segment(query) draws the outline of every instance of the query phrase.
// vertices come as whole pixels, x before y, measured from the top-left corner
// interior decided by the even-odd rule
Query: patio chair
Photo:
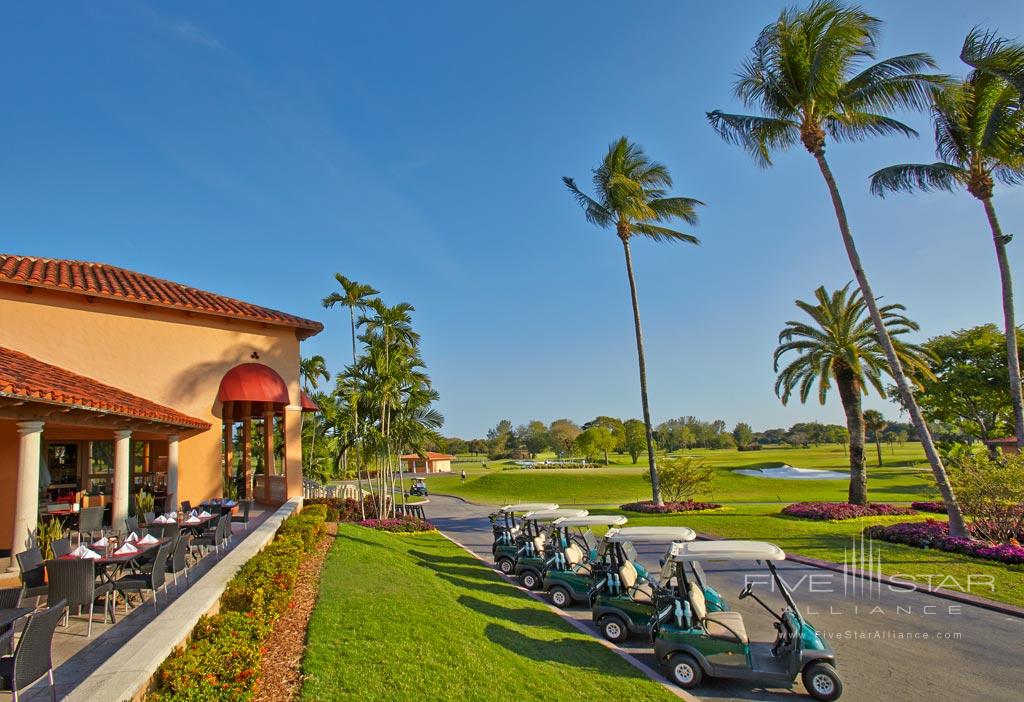
[[[187,512],[186,513],[191,511],[191,502],[187,500],[185,500],[181,502],[181,511]]]
[[[125,603],[125,612],[129,611],[127,592],[138,592],[141,600],[143,590],[152,590],[154,607],[158,612],[158,592],[166,586],[166,574],[168,557],[171,545],[166,543],[159,547],[150,572],[143,572],[124,575],[112,583],[114,591],[122,595]]]
[[[147,525],[152,524],[156,517],[155,512],[150,511],[144,513],[144,520]]]
[[[67,606],[65,602],[60,601],[48,609],[34,613],[29,617],[13,655],[0,657],[0,690],[12,691],[14,702],[18,702],[20,691],[32,685],[47,674],[52,700],[56,702],[56,692],[54,684],[52,657],[52,639],[59,620]]]
[[[136,531],[137,534],[139,527],[139,521],[137,517],[128,517],[124,520],[126,531],[126,535]]]
[[[247,500],[241,504],[241,514],[232,516],[231,519],[231,523],[239,523],[243,524],[246,531],[247,531],[250,519],[251,501]]]
[[[66,611],[65,626],[69,624],[71,607],[77,607],[80,613],[83,607],[88,607],[88,623],[86,637],[90,637],[96,598],[102,595],[104,599],[104,623],[106,623],[108,611],[112,624],[115,616],[111,610],[111,586],[109,582],[97,583],[95,565],[91,559],[58,559],[46,561],[45,565],[48,583],[48,602],[56,602],[64,600],[64,607]]]
[[[23,597],[35,597],[38,607],[40,597],[49,594],[45,576],[44,564],[40,549],[32,548],[16,555],[21,577]]]
[[[14,609],[21,606],[22,592],[21,588],[4,588],[0,590],[0,609]],[[0,656],[9,655],[14,634],[14,624],[8,624],[0,628]]]
[[[59,558],[60,557],[69,554],[71,551],[71,540],[69,536],[64,538],[55,540],[50,544],[55,557]]]
[[[223,516],[219,516],[210,521],[208,527],[201,533],[192,538],[191,543],[191,550],[196,561],[203,556],[195,557],[199,550],[205,548],[208,552],[211,548],[219,550],[219,542],[218,538],[222,530],[221,524],[226,520]]]
[[[103,524],[104,507],[100,506],[96,506],[82,509],[79,514],[79,537],[83,540],[92,540],[94,534],[102,534]]]
[[[179,573],[183,573],[186,585],[188,584],[188,566],[186,558],[189,546],[188,537],[184,535],[180,535],[176,541],[168,559],[168,568],[173,578],[173,583],[177,587],[178,582],[177,578]]]

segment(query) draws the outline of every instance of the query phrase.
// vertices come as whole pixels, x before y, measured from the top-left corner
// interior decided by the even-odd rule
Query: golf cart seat
[[[583,550],[577,543],[571,543],[564,551],[564,555],[567,569],[572,571],[578,575],[592,575],[592,570],[591,564],[583,562],[584,554]]]
[[[690,582],[689,587],[689,598],[692,610],[700,622],[707,634],[714,638],[748,645],[749,641],[741,613],[729,611],[721,612],[708,612],[703,591],[696,583]]]
[[[543,536],[537,536],[532,539],[533,548],[535,553],[539,555],[544,553],[545,540]]]
[[[619,569],[619,575],[623,588],[628,595],[636,602],[649,603],[653,603],[653,587],[648,581],[638,582],[639,578],[638,573],[634,565],[631,561],[626,561]]]

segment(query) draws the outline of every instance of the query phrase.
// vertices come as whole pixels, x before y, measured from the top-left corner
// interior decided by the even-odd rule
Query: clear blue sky
[[[323,320],[329,329],[304,346],[338,368],[347,359],[348,328],[339,313],[319,308],[336,271],[380,288],[388,301],[411,301],[450,435],[478,436],[504,416],[513,420],[640,416],[635,351],[621,247],[611,234],[588,225],[559,182],[563,174],[585,183],[609,141],[625,133],[670,167],[679,193],[704,200],[699,248],[636,242],[634,255],[648,349],[652,412],[657,421],[684,414],[769,427],[807,419],[841,422],[839,404],[782,407],[773,394],[771,358],[777,332],[817,285],[839,286],[851,278],[821,178],[807,154],[796,150],[765,172],[715,136],[703,117],[710,108],[734,108],[731,79],[761,26],[775,18],[782,2],[670,2],[613,2],[208,3],[81,2],[8,5],[0,34],[3,108],[0,112],[0,251],[108,262]],[[908,117],[923,133],[917,141],[894,138],[829,150],[873,284],[886,300],[904,302],[926,336],[1000,318],[995,263],[980,205],[965,195],[869,197],[866,175],[889,162],[933,159],[927,119]],[[956,58],[964,33],[977,22],[1013,35],[1024,33],[1019,1],[960,3],[920,0],[866,5],[886,21],[881,55],[927,50],[953,74],[964,71]],[[1007,232],[1022,233],[1024,188],[995,198]],[[1011,247],[1011,260],[1024,278],[1023,235]]]

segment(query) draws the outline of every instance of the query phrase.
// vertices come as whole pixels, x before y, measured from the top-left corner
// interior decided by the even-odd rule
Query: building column
[[[269,503],[271,500],[271,477],[274,473],[274,438],[273,434],[274,414],[273,410],[263,413],[264,421],[264,465],[265,467],[263,497],[265,502]]]
[[[234,439],[233,432],[234,422],[230,420],[225,420],[223,427],[223,444],[224,448],[223,457],[224,461],[223,466],[223,482],[225,485],[231,480],[233,469],[233,459]]]
[[[129,483],[130,465],[130,430],[115,430],[114,435],[114,466],[113,489],[113,500],[111,512],[111,529],[116,532],[124,527],[124,521],[128,515],[130,487]]]
[[[252,428],[251,417],[247,416],[243,419],[242,426],[242,462],[244,477],[245,493],[244,498],[247,500],[253,500],[252,453]]]
[[[283,416],[284,454],[284,459],[283,463],[286,487],[285,498],[289,499],[303,496],[303,462],[302,429],[303,415],[301,406],[288,405],[285,409]]]
[[[16,555],[28,549],[34,542],[38,518],[39,502],[39,475],[42,431],[44,423],[40,421],[24,421],[16,423],[19,436],[19,453],[13,531],[9,572],[17,572]]]
[[[167,436],[168,447],[167,462],[167,499],[164,507],[164,511],[176,511],[180,501],[178,492],[179,476],[179,444],[180,436],[176,434]]]

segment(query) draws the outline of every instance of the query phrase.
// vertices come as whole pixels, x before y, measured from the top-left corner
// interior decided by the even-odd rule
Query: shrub
[[[702,502],[696,502],[692,500],[670,502],[666,502],[662,505],[658,506],[654,505],[653,501],[648,501],[650,500],[624,504],[619,507],[625,511],[648,514],[657,514],[707,510],[711,510],[721,508],[722,504]]]
[[[928,501],[916,502],[911,503],[912,509],[923,512],[927,512],[941,514],[946,514],[947,512],[945,505],[941,502]]]
[[[997,543],[1007,543],[1011,538],[1019,538],[1024,531],[1024,455],[1002,455],[994,458],[983,452],[962,451],[950,453],[949,476],[964,515],[970,519],[972,535]]]
[[[241,567],[229,583],[221,597],[220,613],[211,617],[203,617],[194,629],[189,645],[174,652],[161,664],[156,677],[156,689],[145,698],[150,702],[240,702],[252,698],[259,672],[263,644],[277,620],[287,609],[303,555],[312,550],[323,531],[327,507],[306,509],[284,521],[270,544]]]
[[[864,517],[889,516],[912,514],[913,510],[889,504],[879,503],[872,503],[863,506],[846,503],[811,502],[789,504],[780,511],[785,515],[805,519],[825,521],[839,521]]]
[[[325,505],[330,509],[336,510],[337,518],[330,520],[331,512],[327,513],[327,521],[358,522],[363,518],[358,500],[351,498],[311,498],[305,501],[306,506]],[[364,501],[364,509],[366,514],[376,514],[377,510],[376,503],[372,496],[365,496]]]
[[[950,536],[947,522],[929,519],[922,522],[901,523],[887,526],[874,526],[866,528],[863,532],[866,537],[922,548],[931,548],[1009,564],[1024,564],[1024,549],[1014,538],[1005,543],[996,543]]]
[[[418,533],[432,531],[436,528],[430,522],[411,516],[404,516],[392,519],[369,519],[358,522],[359,525],[368,528],[397,533]]]
[[[753,443],[748,445],[742,446],[737,446],[737,450],[742,452],[749,451],[759,451],[763,449],[762,445],[758,443]]]
[[[687,502],[699,492],[708,492],[712,486],[715,478],[715,472],[713,468],[705,465],[703,459],[691,457],[664,458],[656,465],[656,470],[660,488],[666,502],[679,503]],[[645,481],[650,482],[651,478],[649,471],[642,474]]]

